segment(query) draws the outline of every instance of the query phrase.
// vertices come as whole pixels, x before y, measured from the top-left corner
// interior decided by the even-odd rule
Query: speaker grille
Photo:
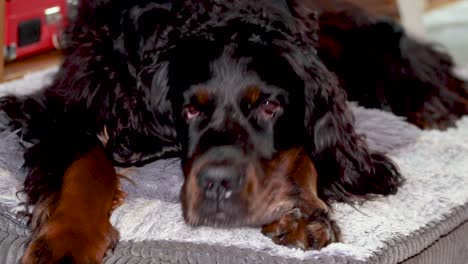
[[[40,41],[41,35],[41,20],[39,19],[30,19],[32,20],[25,21],[20,23],[18,27],[18,46],[21,47],[35,43]]]

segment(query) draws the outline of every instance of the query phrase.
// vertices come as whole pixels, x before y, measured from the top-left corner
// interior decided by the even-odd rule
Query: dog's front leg
[[[301,147],[297,149],[293,149],[282,154],[281,161],[282,165],[288,164],[288,179],[294,186],[292,189],[291,199],[294,204],[293,209],[289,211],[276,221],[263,227],[262,232],[276,243],[284,246],[300,248],[306,250],[323,248],[329,244],[340,240],[340,230],[333,219],[330,216],[330,210],[324,201],[319,198],[317,192],[317,172],[313,163],[306,153]]]
[[[48,208],[48,216],[41,225],[35,228],[31,241],[22,259],[22,263],[101,263],[106,251],[118,241],[119,235],[109,221],[110,213],[122,196],[122,192],[118,189],[118,178],[112,163],[106,156],[102,147],[98,146],[93,148],[83,156],[72,163],[64,174],[62,187],[57,201]]]

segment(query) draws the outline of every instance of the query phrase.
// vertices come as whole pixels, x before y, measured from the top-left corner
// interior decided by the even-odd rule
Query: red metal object
[[[63,28],[67,15],[67,0],[11,0],[7,0],[5,4],[5,60],[13,60],[34,54],[40,52],[56,48],[57,44],[57,38]]]

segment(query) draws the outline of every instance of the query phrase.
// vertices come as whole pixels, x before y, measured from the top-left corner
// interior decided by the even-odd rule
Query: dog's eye
[[[262,116],[263,117],[268,119],[269,118],[273,118],[280,108],[280,104],[277,102],[268,100],[264,100],[266,101],[263,101],[259,109]]]
[[[191,120],[199,116],[200,114],[201,113],[199,109],[198,109],[193,105],[185,105],[183,111],[183,115],[186,120]]]

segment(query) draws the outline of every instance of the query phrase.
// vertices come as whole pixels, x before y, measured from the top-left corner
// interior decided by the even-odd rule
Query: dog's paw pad
[[[262,232],[265,235],[269,237],[277,244],[294,248],[299,248],[305,250],[320,249],[331,243],[338,242],[340,238],[340,230],[336,224],[328,215],[328,213],[322,210],[316,210],[311,215],[307,215],[297,208],[284,215],[281,219],[263,227]]]

